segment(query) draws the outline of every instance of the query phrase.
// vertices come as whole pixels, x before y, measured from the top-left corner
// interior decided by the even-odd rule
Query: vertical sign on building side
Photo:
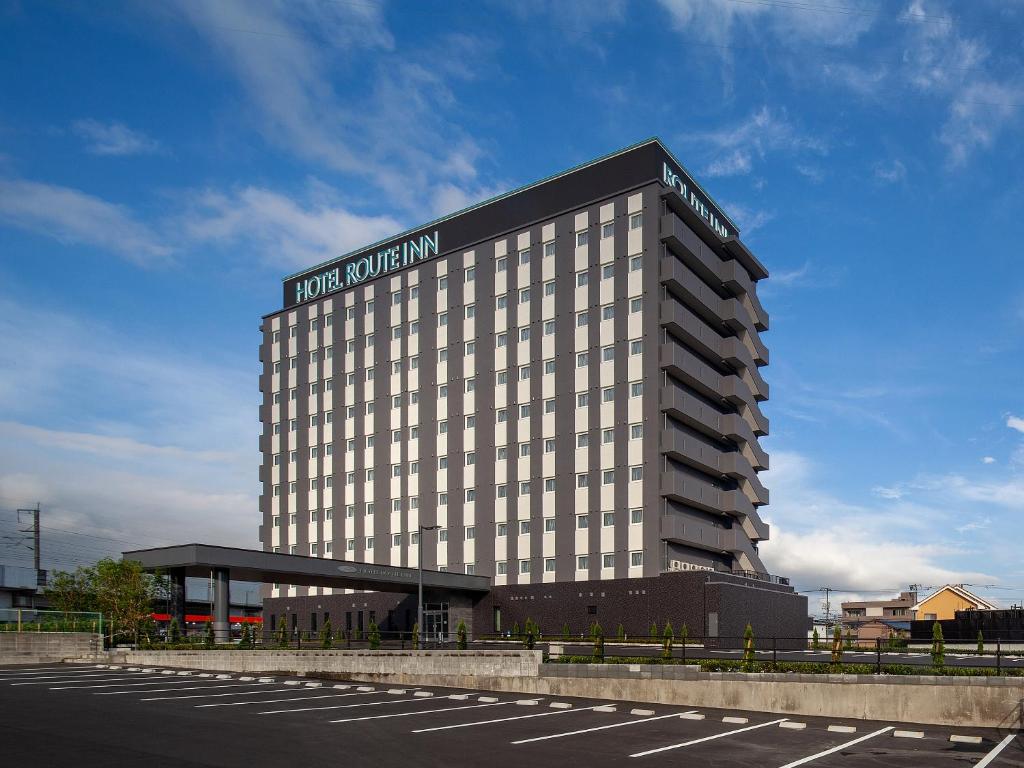
[[[666,160],[662,162],[662,179],[663,183],[679,192],[688,205],[704,220],[710,225],[718,235],[724,239],[736,234],[730,231],[723,215],[704,193],[700,189],[685,173],[675,171]]]

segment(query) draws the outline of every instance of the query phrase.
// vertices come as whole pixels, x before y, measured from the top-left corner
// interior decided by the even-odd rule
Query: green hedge
[[[876,673],[877,665],[859,663],[836,665],[825,662],[770,662],[758,661],[753,664],[752,672],[757,673],[773,672],[813,674],[854,674],[871,675]],[[606,664],[645,664],[649,665],[664,664],[670,665],[699,664],[702,671],[719,672],[746,672],[747,663],[740,660],[683,660],[679,658],[667,660],[656,657],[634,657],[610,656],[605,658]],[[903,664],[882,664],[882,674],[895,675],[989,676],[998,676],[995,668],[944,667],[939,669],[929,666],[919,666]],[[563,655],[550,659],[550,663],[575,664],[586,664],[595,663],[591,655]],[[1024,677],[1024,669],[1018,668],[1004,669],[999,675],[1011,677]]]

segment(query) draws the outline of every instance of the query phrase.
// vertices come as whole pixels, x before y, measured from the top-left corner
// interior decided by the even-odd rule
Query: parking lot
[[[992,730],[814,718],[689,707],[389,685],[269,675],[222,674],[163,668],[111,667],[92,665],[40,665],[0,668],[0,717],[4,734],[2,753],[8,765],[85,766],[289,766],[329,760],[368,766],[445,765],[544,766],[586,761],[586,766],[652,765],[795,768],[802,765],[851,767],[914,766],[937,768],[969,765],[1024,768],[1024,738],[1014,730]]]

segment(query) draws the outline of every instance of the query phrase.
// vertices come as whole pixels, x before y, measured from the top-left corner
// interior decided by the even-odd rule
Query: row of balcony
[[[757,404],[758,399],[748,384],[736,374],[722,375],[692,352],[677,343],[661,344],[661,367],[668,370],[677,378],[712,400],[725,400],[733,404],[747,419],[756,435],[768,435],[768,420],[761,412]]]
[[[753,346],[752,354],[762,365],[767,363],[767,349],[760,340],[754,319],[745,305],[738,298],[722,298],[706,283],[685,265],[672,255],[666,254],[660,258],[660,280],[692,308],[703,316],[711,324],[723,325],[735,333],[744,334]]]
[[[769,458],[767,453],[762,449],[752,428],[738,413],[723,414],[703,402],[696,397],[675,386],[666,385],[661,388],[661,409],[686,425],[722,440],[728,439],[740,445],[741,451],[754,469],[764,470],[769,468]]]
[[[747,296],[753,311],[755,327],[762,332],[769,328],[769,316],[757,298],[755,283],[747,269],[740,261],[752,262],[756,261],[747,249],[738,240],[730,239],[725,245],[725,249],[734,258],[723,260],[674,212],[668,212],[662,216],[660,223],[660,239],[679,256],[698,274],[709,283],[718,284],[734,294]],[[758,277],[764,277],[767,273],[761,272]]]
[[[757,400],[768,400],[769,387],[762,377],[748,348],[736,337],[722,337],[712,329],[694,313],[681,303],[672,299],[665,299],[661,305],[661,323],[691,347],[700,351],[710,359],[717,359],[721,364],[730,366],[738,370],[743,378],[747,380]]]
[[[740,482],[745,494],[755,506],[765,505],[769,503],[769,492],[763,485],[747,459],[740,452],[727,452],[671,429],[662,429],[661,434],[661,451],[672,458],[709,474],[732,478]]]

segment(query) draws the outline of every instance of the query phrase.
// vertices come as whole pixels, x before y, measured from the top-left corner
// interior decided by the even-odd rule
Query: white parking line
[[[428,703],[434,700],[415,698],[404,698],[402,699],[394,699],[386,701],[356,704],[335,705],[324,707],[313,707],[294,709],[287,709],[262,712],[256,713],[262,715],[301,712],[324,710],[330,710],[344,708],[351,708],[377,706],[388,705],[402,703]]]
[[[511,705],[513,702],[501,702],[469,705],[469,706],[450,707],[432,710],[419,711],[387,714],[383,715],[369,716],[329,721],[331,723],[341,723],[380,719],[422,715],[431,713],[446,712],[459,710]]]
[[[114,683],[99,685],[81,685],[49,688],[52,690],[68,690],[81,689],[104,688],[122,688],[137,687],[151,685],[173,685],[177,684],[184,685],[193,684],[197,681],[189,679],[171,680],[163,678],[147,682],[137,683]],[[270,683],[263,684],[259,683],[251,683],[251,685],[270,685]]]
[[[569,709],[553,711],[549,711],[533,714],[465,723],[415,730],[411,733],[422,733],[470,727],[533,718],[551,716],[591,710],[596,710],[598,706],[592,706],[576,709]]]
[[[836,746],[824,751],[811,755],[786,764],[780,768],[794,768],[797,766],[803,765],[819,758],[827,756],[843,750],[849,747],[893,730],[893,726],[888,726],[881,729]]]
[[[108,677],[97,678],[83,681],[89,683],[93,683],[123,681],[127,681],[143,679],[161,679],[156,676],[144,675],[134,675],[130,676]],[[18,682],[10,683],[11,686],[46,685],[51,685],[67,683],[75,683],[79,681],[78,679],[68,678],[59,678],[54,680],[36,680],[25,682]]]
[[[21,674],[38,673],[54,671],[94,671],[101,668],[95,665],[81,665],[77,666],[61,665],[63,666],[43,667],[17,667],[0,669],[0,674],[4,675],[9,674]]]
[[[267,700],[194,705],[198,708],[250,705],[299,701],[324,699],[355,696],[380,695],[380,692],[369,692],[367,693],[357,693],[329,694]],[[283,689],[283,692],[292,692],[292,689]],[[264,691],[264,693],[271,693],[275,691]]]
[[[657,748],[637,753],[631,754],[630,757],[635,758],[686,747],[696,744],[727,737],[732,735],[762,728],[780,723],[788,718],[781,718],[772,721],[733,730],[672,745]]]
[[[979,762],[975,764],[974,768],[984,768],[990,764],[1013,740],[1018,735],[1016,732],[1007,736],[991,751],[982,758]]]
[[[185,688],[173,688],[149,689],[144,691],[134,690],[110,691],[102,691],[91,694],[93,695],[119,695],[144,694],[200,690],[214,690],[228,688],[244,687],[249,688],[254,684],[244,683],[232,683],[234,684],[214,685],[203,685]],[[253,691],[253,693],[266,693],[271,692],[264,689]]]
[[[667,715],[638,719],[590,728],[564,732],[514,741],[509,743],[517,745],[571,736],[586,733],[627,726],[641,724],[663,719],[672,718],[679,718],[680,714],[694,714],[696,710],[685,713],[675,713]]]
[[[26,670],[7,670],[0,673],[0,679],[8,679],[22,677],[65,676],[92,674],[109,674],[109,671],[98,670],[94,667],[86,667],[82,668],[53,668]]]
[[[137,701],[152,701],[183,700],[203,698],[262,694],[271,694],[279,692],[289,692],[291,689],[261,689],[255,691],[237,692],[233,692],[217,694],[193,694],[181,696],[169,696],[141,698]],[[201,690],[208,687],[200,687],[177,689],[165,689],[169,692]],[[159,691],[147,691],[144,693],[159,692],[165,692],[161,690]],[[109,693],[100,693],[95,695],[112,695]],[[143,692],[135,691],[134,693],[138,694]],[[232,686],[219,686],[222,687],[234,687]]]

